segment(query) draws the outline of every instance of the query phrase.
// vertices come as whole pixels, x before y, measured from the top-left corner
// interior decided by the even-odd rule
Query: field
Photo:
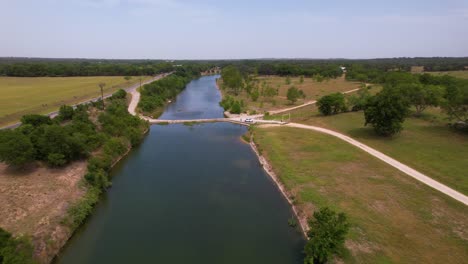
[[[291,112],[291,121],[328,128],[348,135],[356,139],[439,181],[467,195],[468,191],[468,180],[466,172],[466,164],[468,164],[468,135],[456,132],[447,126],[443,114],[437,109],[428,109],[421,118],[410,117],[405,121],[403,132],[391,138],[385,138],[376,135],[371,127],[364,127],[364,112],[350,112],[327,117],[319,114],[315,106],[308,106]]]
[[[348,215],[352,226],[346,245],[348,250],[343,258],[346,263],[464,263],[468,257],[468,212],[464,205],[428,187],[360,150],[334,137],[307,130],[283,127],[255,129],[255,140],[263,154],[271,163],[275,171],[287,188],[292,191],[295,201],[301,210],[310,216],[315,208],[329,206]]]
[[[305,94],[306,98],[298,100],[295,104],[298,105],[311,100],[315,100],[326,94],[337,92],[342,92],[352,90],[360,87],[361,83],[347,81],[342,77],[335,79],[331,79],[318,82],[310,78],[304,78],[304,82],[300,83],[300,77],[294,77],[290,78],[291,82],[290,84],[286,84],[286,77],[274,76],[260,76],[256,78],[260,87],[264,81],[265,83],[271,87],[278,89],[279,94],[271,99],[260,96],[257,102],[253,102],[245,91],[244,91],[236,98],[244,100],[247,106],[247,111],[255,111],[261,113],[271,110],[283,108],[286,106],[291,106],[290,101],[287,100],[287,91],[292,85],[302,90]],[[223,95],[227,92],[222,89]]]
[[[0,126],[2,126],[17,122],[22,115],[34,113],[43,114],[55,111],[63,104],[74,104],[100,96],[100,90],[98,84],[101,82],[107,83],[104,89],[105,94],[109,94],[121,88],[125,88],[131,85],[139,82],[139,77],[133,77],[130,81],[126,81],[123,77],[112,77],[39,77],[35,78],[23,77],[0,77]],[[150,77],[144,77],[144,81]]]
[[[437,72],[425,72],[427,73],[440,76],[443,75],[447,75],[459,78],[468,79],[468,70],[464,71],[455,71]]]
[[[50,259],[63,245],[68,240],[71,230],[64,225],[60,224],[66,213],[68,207],[82,196],[84,191],[80,186],[80,182],[85,174],[87,166],[87,162],[83,161],[77,161],[63,168],[49,168],[39,165],[39,163],[30,165],[25,169],[21,170],[17,170],[8,166],[0,162],[0,214],[0,227],[5,229],[16,236],[22,235],[26,235],[31,238],[37,250],[36,254],[41,260]]]

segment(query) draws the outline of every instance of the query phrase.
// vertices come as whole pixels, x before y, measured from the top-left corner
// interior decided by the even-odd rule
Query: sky
[[[444,56],[451,57],[468,56],[468,0],[287,0],[281,1],[271,0],[81,0],[0,0],[0,57],[98,58],[113,59],[234,59],[257,58],[368,58]]]

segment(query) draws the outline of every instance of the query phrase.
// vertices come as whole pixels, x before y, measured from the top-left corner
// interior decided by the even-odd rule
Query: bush
[[[53,124],[52,123],[52,121],[49,116],[40,115],[34,114],[30,114],[32,115],[24,115],[21,119],[21,123],[24,124],[30,124],[34,126],[47,125]]]
[[[125,91],[126,90],[120,89],[111,96],[111,100],[120,99],[125,99],[127,95],[127,92]]]
[[[34,160],[35,156],[35,151],[34,146],[31,141],[29,136],[25,135],[19,130],[4,130],[0,132],[0,161],[6,162],[7,164],[15,166],[22,166]]]
[[[324,115],[329,115],[338,114],[338,113],[347,111],[344,94],[340,93],[335,93],[333,94],[327,95],[320,98],[317,103],[320,112]]]
[[[326,263],[333,254],[340,254],[343,249],[346,236],[349,230],[349,226],[346,215],[343,213],[337,213],[327,207],[325,207],[314,213],[314,217],[309,223],[310,229],[307,234],[309,238],[305,246],[304,251],[306,255],[304,263],[311,264],[322,263]]]
[[[36,262],[33,259],[33,248],[30,241],[26,237],[14,238],[11,235],[11,234],[0,228],[0,263],[7,264],[32,264]]]
[[[62,105],[59,109],[58,117],[60,121],[70,120],[72,119],[74,114],[74,110],[72,106],[64,105]]]
[[[67,163],[67,160],[66,160],[64,155],[60,153],[50,153],[47,157],[47,163],[51,166],[57,167],[62,166]]]

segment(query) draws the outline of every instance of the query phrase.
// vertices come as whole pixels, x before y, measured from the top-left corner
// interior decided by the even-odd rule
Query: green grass
[[[291,112],[291,121],[323,127],[344,133],[386,154],[411,167],[463,193],[468,195],[468,179],[467,175],[468,153],[468,135],[457,132],[447,126],[445,116],[437,109],[428,109],[421,118],[410,117],[405,121],[403,132],[391,138],[377,136],[370,126],[364,127],[364,112],[354,112],[325,117],[318,113],[315,106],[310,106]],[[278,118],[278,116],[273,116],[272,118]]]
[[[446,75],[453,76],[459,78],[468,79],[468,71],[447,71],[443,72],[424,72],[427,73],[440,76],[442,75]]]
[[[468,257],[468,211],[464,205],[428,187],[364,152],[334,137],[309,130],[283,127],[261,128],[255,130],[255,140],[284,184],[293,194],[300,209],[310,217],[314,208],[329,206],[345,213],[350,217],[352,228],[346,244],[349,252],[343,256],[345,263],[464,263]]]
[[[101,95],[98,85],[101,82],[107,83],[104,89],[105,94],[109,94],[121,88],[125,88],[135,83],[139,83],[139,77],[134,77],[128,82],[122,77],[116,76],[106,77],[34,77],[0,77],[0,126],[17,122],[22,115],[35,113],[40,114],[44,114],[55,111],[63,104],[75,104]]]

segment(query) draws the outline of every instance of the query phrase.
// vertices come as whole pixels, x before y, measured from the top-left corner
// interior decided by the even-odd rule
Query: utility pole
[[[105,107],[103,92],[103,88],[107,85],[103,82],[102,82],[98,84],[100,88],[101,92],[101,98],[103,106],[104,109]]]

